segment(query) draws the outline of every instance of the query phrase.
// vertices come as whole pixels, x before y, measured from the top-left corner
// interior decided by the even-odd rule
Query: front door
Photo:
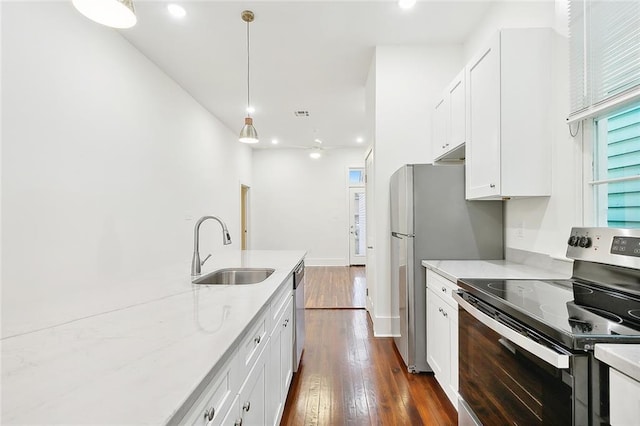
[[[349,189],[350,193],[349,212],[349,228],[350,254],[349,261],[350,265],[365,265],[366,261],[366,237],[365,233],[366,228],[365,197],[365,188],[361,187],[353,187]]]

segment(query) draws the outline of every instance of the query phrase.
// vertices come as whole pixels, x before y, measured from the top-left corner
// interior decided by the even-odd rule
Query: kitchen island
[[[236,251],[217,252],[203,267],[203,274],[222,268],[274,268],[274,273],[263,282],[249,285],[221,286],[192,285],[188,261],[167,270],[172,272],[132,288],[114,287],[102,309],[96,303],[91,314],[61,322],[34,319],[33,324],[2,340],[2,424],[164,424],[173,419],[179,409],[192,403],[216,369],[228,360],[233,350],[240,342],[255,318],[263,314],[274,296],[288,283],[293,269],[306,256],[304,251]]]

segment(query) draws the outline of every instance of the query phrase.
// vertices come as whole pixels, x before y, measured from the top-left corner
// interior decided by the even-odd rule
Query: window
[[[570,28],[570,70],[571,78],[570,87],[571,109],[569,121],[577,121],[602,114],[607,114],[623,103],[631,102],[640,98],[640,20],[640,0],[569,0]]]
[[[349,186],[363,186],[364,184],[364,168],[350,168],[349,171]]]
[[[593,143],[593,180],[589,184],[592,191],[596,226],[640,228],[640,0],[569,0],[570,66],[570,112],[568,123],[577,126],[584,124],[594,136],[584,141],[588,144]]]
[[[597,224],[603,226],[626,228],[640,228],[640,103],[611,114],[595,121],[595,130],[596,139],[594,157],[594,182],[593,182]]]

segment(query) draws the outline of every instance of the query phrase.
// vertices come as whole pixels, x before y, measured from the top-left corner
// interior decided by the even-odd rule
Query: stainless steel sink
[[[218,270],[202,276],[192,281],[193,284],[214,285],[233,285],[254,284],[259,283],[267,279],[274,271],[274,269],[266,268],[229,268]]]

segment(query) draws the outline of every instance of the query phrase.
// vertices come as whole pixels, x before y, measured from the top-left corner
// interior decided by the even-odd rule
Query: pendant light
[[[247,116],[245,119],[245,124],[240,133],[239,142],[251,144],[258,143],[258,135],[253,123],[250,111],[250,50],[249,25],[254,19],[254,13],[249,10],[244,10],[241,15],[242,19],[247,25],[247,99]]]
[[[133,27],[137,21],[132,0],[73,0],[72,3],[78,11],[86,17],[94,21],[103,25],[115,28],[124,29]]]

